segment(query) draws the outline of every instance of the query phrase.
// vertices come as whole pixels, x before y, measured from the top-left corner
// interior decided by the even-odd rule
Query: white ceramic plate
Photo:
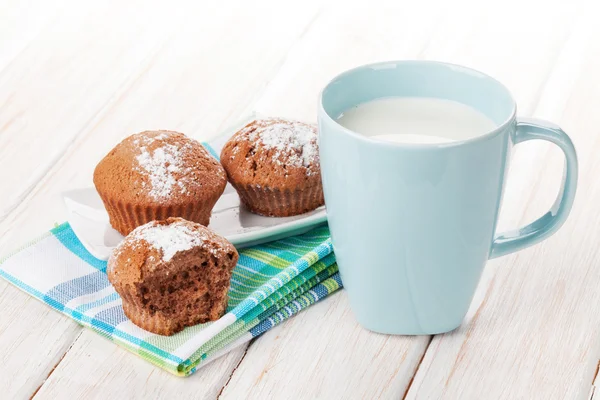
[[[213,209],[209,227],[226,238],[238,248],[246,247],[303,233],[318,225],[326,222],[326,210],[324,206],[305,214],[282,218],[263,217],[252,213],[240,206],[240,200],[232,186],[228,184],[223,194]],[[102,260],[108,259],[114,247],[123,239],[122,235],[110,226],[108,215],[100,198],[94,187],[66,191],[62,194],[67,210],[69,222],[73,230],[85,248],[95,257]],[[209,143],[218,154],[223,145],[230,136],[255,116],[253,115],[237,124]]]

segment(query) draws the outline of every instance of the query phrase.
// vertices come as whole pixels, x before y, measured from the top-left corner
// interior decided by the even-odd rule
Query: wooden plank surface
[[[255,398],[400,398],[405,391],[430,339],[426,336],[409,338],[378,335],[362,329],[356,322],[349,308],[345,293],[340,293],[316,305],[259,338],[253,344],[222,394],[222,399],[234,399],[246,396]],[[444,7],[429,13],[431,2],[415,4],[410,15],[403,12],[403,7],[390,7],[383,13],[375,7],[367,9],[360,7],[339,7],[332,5],[323,11],[303,38],[290,52],[279,74],[269,85],[257,104],[257,110],[267,115],[280,115],[310,121],[316,121],[317,98],[319,91],[335,74],[357,65],[383,59],[415,58],[427,45],[429,32],[443,17]],[[429,15],[426,24],[414,15]]]
[[[60,18],[57,18],[62,8],[71,6],[72,0],[59,0],[51,2],[40,0],[4,0],[0,9],[0,57],[0,73],[6,67],[51,23],[55,21],[61,22]]]
[[[597,40],[599,31],[590,14],[585,12],[577,20],[542,94],[534,114],[559,122],[572,137],[578,149],[580,168],[580,180],[576,203],[570,218],[560,232],[542,244],[496,261],[497,266],[486,277],[488,284],[479,288],[478,301],[474,302],[467,318],[460,329],[449,334],[436,336],[430,345],[407,398],[496,398],[551,399],[584,398],[589,392],[598,361],[599,307],[600,295],[597,289],[600,282],[597,266],[600,256],[595,244],[598,239],[599,214],[596,210],[600,195],[598,181],[600,140],[594,132],[599,121],[597,112],[600,80],[591,73],[600,67],[600,47]],[[535,171],[537,178],[529,180],[532,198],[521,206],[524,211],[520,224],[533,219],[547,209],[555,197],[563,166],[562,155],[556,148],[547,147],[536,154],[535,165],[526,166]],[[500,385],[498,377],[505,383]]]
[[[102,23],[110,16],[111,2],[98,6],[56,2],[52,6],[30,2],[7,4],[1,17],[5,23],[0,29],[9,36],[3,36],[0,41],[4,45],[1,60],[5,62],[0,73],[0,180],[3,194],[0,198],[0,222],[21,201],[77,133],[100,109],[117,88],[125,75],[145,57],[143,49],[135,45],[133,41],[123,42],[123,47],[109,45],[102,41]],[[3,316],[0,320],[0,385],[3,395],[16,398],[27,397],[34,393],[75,340],[81,329],[76,323],[62,316],[1,280],[0,285]],[[42,232],[17,235],[28,230],[27,223],[2,234],[0,247],[4,253]],[[126,21],[117,19],[112,25],[114,36],[132,27]],[[74,35],[77,31],[84,31],[83,27],[89,27],[88,34]],[[145,49],[156,45],[156,38],[152,38]],[[98,55],[106,60],[94,60]],[[105,38],[112,39],[110,33]]]
[[[271,18],[271,14],[284,11],[275,1],[265,4],[268,12],[250,4],[232,3],[216,15],[203,10],[201,19],[191,14],[178,22],[182,24],[149,59],[135,70],[134,76],[125,83],[92,122],[82,127],[74,140],[34,187],[0,225],[0,247],[10,247],[31,237],[31,232],[41,232],[66,219],[59,193],[65,189],[91,185],[93,167],[118,141],[129,134],[148,129],[168,128],[181,131],[199,139],[207,139],[234,122],[252,107],[251,103],[283,62],[288,49],[303,33],[319,10],[318,3],[304,3],[293,10],[295,17],[294,22],[278,19],[264,25],[264,29],[252,30],[253,25]],[[125,351],[114,350],[99,362],[94,361],[99,354],[93,347],[106,348],[105,339],[85,329],[79,338],[86,346],[75,345],[37,394],[38,397],[104,397],[108,388],[95,382],[113,381],[115,395],[127,388],[123,393],[152,392],[161,393],[171,387],[179,394],[194,397],[199,389],[207,394],[219,392],[244,349],[240,349],[210,368],[220,372],[197,380],[203,386],[171,382],[177,378],[149,366],[140,370],[140,360]],[[19,326],[19,330],[30,332],[32,337],[40,336],[33,317],[30,327]],[[55,353],[62,356],[74,339],[65,335],[64,341]],[[121,380],[111,379],[115,369],[133,372],[118,375]],[[40,304],[43,310],[51,313],[50,321],[63,318]],[[18,362],[26,363],[22,351],[11,356]],[[22,311],[23,305],[12,301],[13,308]],[[48,373],[36,377],[38,387]],[[83,378],[96,375],[94,382]],[[50,367],[59,360],[47,360]],[[20,369],[15,365],[11,369],[16,373]],[[18,292],[8,285],[7,291]],[[146,20],[149,29],[154,25]],[[5,353],[11,354],[8,344]],[[36,302],[24,295],[27,301]]]
[[[75,343],[66,356],[35,396],[35,399],[124,399],[134,398],[155,399],[182,398],[200,398],[215,399],[229,378],[230,372],[239,362],[244,353],[244,349],[235,350],[204,367],[201,372],[186,378],[180,378],[160,369],[106,340],[91,331],[85,330]]]
[[[395,3],[377,0],[362,8],[336,1],[289,4],[282,2],[227,2],[217,9],[203,2],[177,2],[173,5],[142,6],[143,2],[63,2],[55,9],[42,2],[23,3],[10,0],[0,6],[0,46],[0,191],[10,187],[10,195],[0,197],[0,248],[3,253],[65,218],[59,194],[66,189],[91,184],[91,173],[98,159],[123,136],[146,129],[163,128],[179,130],[199,139],[209,138],[250,111],[314,121],[318,91],[339,71],[367,62],[406,58],[436,59],[464,64],[486,71],[505,83],[515,95],[522,115],[536,115],[561,123],[573,137],[580,153],[581,184],[573,215],[561,232],[540,246],[489,263],[464,325],[453,333],[432,338],[376,335],[361,328],[354,320],[343,291],[314,306],[254,341],[248,348],[240,348],[187,379],[175,378],[77,325],[0,280],[0,389],[12,399],[34,395],[40,398],[172,397],[213,398],[501,398],[583,398],[590,393],[598,360],[599,286],[597,239],[600,161],[594,156],[600,149],[597,139],[600,48],[592,1],[509,1],[496,4],[466,0]],[[499,229],[512,228],[533,218],[548,208],[554,198],[562,165],[560,152],[545,143],[526,143],[515,148]]]
[[[231,380],[222,393],[221,399],[256,398],[291,399],[320,398],[324,399],[375,398],[396,399],[402,397],[412,378],[429,342],[429,336],[406,337],[375,334],[360,327],[349,309],[346,293],[341,292],[301,313],[296,317],[264,334],[249,347],[246,355],[233,374]]]
[[[423,21],[418,10],[412,10],[410,15],[399,21],[399,14],[388,9],[385,18],[378,12],[379,19],[362,10],[346,8],[341,17],[337,10],[324,11],[304,40],[291,54],[281,72],[258,103],[259,111],[268,114],[281,114],[308,119],[313,116],[318,92],[337,71],[394,54],[391,58],[418,58],[441,59],[469,65],[488,71],[512,88],[524,112],[529,115],[539,100],[552,73],[552,65],[545,61],[558,57],[579,15],[579,10],[572,11],[562,8],[551,9],[542,15],[546,21],[562,22],[561,28],[551,33],[533,30],[533,34],[525,35],[517,29],[514,34],[520,41],[498,39],[498,28],[504,21],[495,17],[496,9],[482,9],[483,30],[467,23],[472,16],[465,16],[442,9],[440,16],[431,15],[432,25],[446,27],[431,35],[431,27],[424,27],[426,33],[421,41],[415,21]],[[257,339],[234,374],[228,386],[223,392],[223,398],[237,398],[248,392],[252,397],[295,398],[397,398],[403,395],[429,341],[428,337],[416,338],[391,337],[384,343],[381,335],[370,333],[357,326],[349,328],[353,320],[344,294],[337,301],[327,300],[328,306],[310,308],[299,318],[307,321],[289,322]],[[531,184],[538,177],[535,170],[524,171],[540,147],[522,146],[515,157],[515,168],[519,174],[511,174],[504,206],[503,225],[515,226],[524,211],[523,204],[532,194]],[[359,43],[347,40],[348,31],[342,27],[347,24],[363,34]],[[391,39],[384,47],[382,35],[400,38],[412,37],[403,47]],[[525,59],[512,65],[501,61],[513,53],[526,55]],[[309,69],[312,73],[312,80],[299,82],[297,76]],[[308,54],[320,54],[320,64],[315,66]],[[424,2],[420,10],[425,16],[433,4]],[[375,19],[378,29],[374,31],[360,29],[372,24]],[[490,42],[495,42],[494,52],[485,51]],[[311,351],[290,350],[291,346]],[[490,279],[484,275],[483,286]],[[344,352],[343,348],[361,350]],[[282,101],[283,96],[293,100]],[[533,47],[536,51],[527,53]]]
[[[126,84],[159,48],[174,26],[170,23],[148,25],[157,15],[158,9],[140,7],[141,1],[123,3],[114,0],[103,2],[74,2],[63,9],[61,15],[44,29],[0,74],[0,158],[4,167],[0,171],[0,181],[12,190],[0,199],[0,222],[12,211],[64,153],[78,133],[94,120]],[[27,148],[28,160],[23,160],[23,155],[15,148]],[[14,167],[19,167],[19,174],[14,173]],[[113,12],[118,6],[121,12]],[[130,18],[136,13],[139,18]]]

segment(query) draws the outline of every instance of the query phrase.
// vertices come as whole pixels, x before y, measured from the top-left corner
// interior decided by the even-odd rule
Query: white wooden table
[[[68,188],[90,185],[94,165],[122,136],[148,129],[174,129],[200,139],[207,139],[253,110],[272,115],[315,120],[317,93],[334,74],[359,64],[390,59],[435,59],[468,65],[497,77],[515,93],[520,115],[547,118],[563,126],[576,143],[580,160],[580,185],[572,215],[560,232],[538,246],[488,263],[468,317],[457,331],[432,337],[381,336],[362,329],[353,318],[343,290],[187,378],[177,378],[136,357],[0,280],[0,398],[211,398],[229,399],[248,398],[567,399],[592,397],[600,354],[600,33],[596,0],[553,1],[507,0],[491,2],[472,0],[369,1],[358,8],[347,1],[249,1],[187,2],[40,0],[0,0],[0,251],[2,255],[66,218],[59,193]],[[559,150],[536,141],[516,147],[504,200],[499,230],[525,223],[547,209],[555,196],[563,161]]]

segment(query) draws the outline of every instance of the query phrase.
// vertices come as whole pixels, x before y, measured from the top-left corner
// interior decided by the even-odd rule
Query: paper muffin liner
[[[172,335],[182,329],[181,325],[177,323],[177,321],[166,317],[160,312],[151,312],[133,304],[123,298],[122,305],[124,313],[131,322],[143,329],[150,332],[161,335]]]
[[[261,187],[257,185],[242,185],[237,184],[233,185],[237,192],[243,205],[250,211],[260,215],[272,217],[287,217],[302,214],[313,210],[323,205],[324,201],[323,191],[321,185],[315,185],[311,187],[293,190],[283,190]]]
[[[220,196],[216,196],[203,202],[192,203],[185,205],[156,205],[148,206],[136,205],[108,198],[100,194],[106,209],[108,213],[111,226],[123,235],[127,235],[137,227],[155,220],[162,220],[172,217],[178,217],[207,226],[209,223],[212,209]]]

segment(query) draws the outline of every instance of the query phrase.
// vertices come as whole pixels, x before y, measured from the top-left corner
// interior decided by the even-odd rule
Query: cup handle
[[[565,155],[565,164],[562,182],[557,198],[549,211],[533,222],[521,228],[503,233],[495,237],[491,249],[490,258],[496,258],[526,248],[547,238],[556,232],[565,221],[572,207],[576,191],[578,175],[578,165],[576,151],[570,138],[560,127],[546,121],[527,118],[518,118],[516,132],[514,139],[514,144],[536,139],[549,141],[561,148]]]

